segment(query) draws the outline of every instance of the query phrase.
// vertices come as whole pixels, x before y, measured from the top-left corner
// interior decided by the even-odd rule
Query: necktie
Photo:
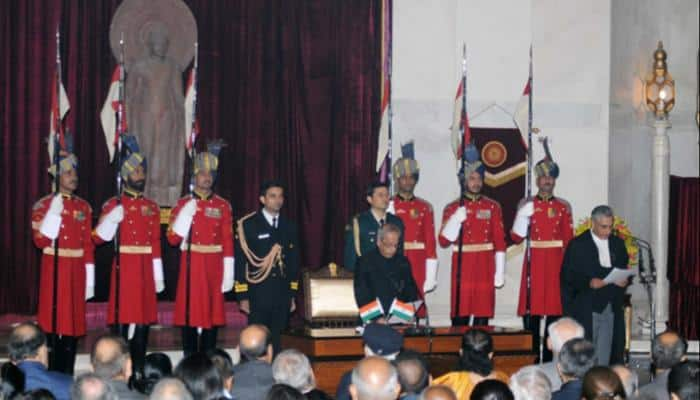
[[[382,217],[379,222],[380,226],[383,226],[385,223],[385,221]]]
[[[276,228],[277,228],[277,217],[273,217],[272,222],[273,227]]]

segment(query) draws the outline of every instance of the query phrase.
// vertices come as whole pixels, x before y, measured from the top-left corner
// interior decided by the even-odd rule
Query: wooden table
[[[355,366],[358,360],[364,356],[362,339],[360,335],[346,332],[336,336],[330,329],[328,335],[318,334],[319,330],[313,336],[306,331],[300,329],[283,334],[281,340],[281,348],[294,348],[300,350],[310,358],[317,382],[318,388],[330,394],[334,394],[341,376]],[[430,364],[431,374],[436,377],[454,369],[457,364],[462,334],[470,328],[460,327],[437,327],[431,336],[404,336],[404,348],[418,351],[424,354]],[[524,366],[534,363],[536,355],[532,351],[532,335],[529,331],[491,327],[483,327],[492,334],[494,345],[494,362],[496,369],[511,374]]]

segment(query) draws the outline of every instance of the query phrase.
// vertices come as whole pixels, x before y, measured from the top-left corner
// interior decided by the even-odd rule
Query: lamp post
[[[652,152],[652,165],[651,238],[650,242],[656,263],[656,270],[657,274],[655,293],[656,312],[655,319],[657,321],[656,332],[664,331],[669,312],[669,285],[667,277],[668,238],[669,195],[670,189],[670,148],[668,130],[671,126],[668,115],[675,103],[675,82],[668,72],[666,63],[667,55],[660,40],[654,55],[654,70],[651,76],[647,79],[645,87],[646,103],[649,110],[654,113],[655,120],[654,124],[655,130]]]

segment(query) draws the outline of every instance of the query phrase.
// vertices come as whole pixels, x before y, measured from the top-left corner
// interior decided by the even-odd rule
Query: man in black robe
[[[361,308],[378,299],[382,307],[385,319],[388,319],[390,309],[394,299],[408,304],[418,299],[417,287],[413,278],[409,261],[404,255],[397,251],[399,247],[401,232],[399,227],[389,222],[379,229],[378,234],[377,247],[364,254],[358,261],[354,274],[354,292],[357,305]]]
[[[592,227],[575,238],[571,240],[566,250],[560,276],[563,313],[577,320],[585,328],[585,337],[595,344],[598,365],[623,363],[623,356],[625,341],[625,333],[623,304],[625,289],[629,282],[627,279],[608,284],[602,280],[611,272],[613,267],[627,268],[629,260],[624,241],[613,234],[613,210],[608,206],[602,205],[594,208],[591,215]]]

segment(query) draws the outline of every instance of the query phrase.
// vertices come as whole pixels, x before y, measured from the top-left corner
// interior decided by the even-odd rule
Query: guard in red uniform
[[[419,299],[425,300],[424,294],[435,289],[437,285],[437,274],[438,262],[436,252],[436,244],[433,209],[430,203],[414,195],[415,186],[419,178],[419,167],[417,162],[414,158],[413,142],[402,145],[402,158],[396,161],[393,167],[393,177],[397,184],[398,190],[389,211],[399,217],[404,224],[404,254],[410,262],[413,277],[416,283],[419,293]],[[427,315],[427,308],[423,306],[417,310],[417,316],[424,319]]]
[[[477,149],[471,145],[467,149],[464,176],[466,181],[464,186],[466,190],[463,196],[463,205],[460,205],[460,198],[447,205],[443,211],[442,226],[439,239],[441,247],[453,246],[452,261],[451,299],[452,309],[451,313],[453,325],[468,325],[471,317],[473,317],[472,325],[487,325],[488,319],[494,315],[495,297],[495,287],[501,287],[504,283],[506,243],[501,208],[497,202],[480,194],[483,183],[485,169],[479,158]],[[461,253],[459,244],[460,228],[462,232]],[[459,260],[461,254],[461,274],[459,270]]]
[[[78,185],[77,160],[76,155],[65,153],[60,156],[59,165],[58,194],[45,196],[33,206],[32,219],[33,238],[35,245],[42,250],[38,313],[37,320],[42,329],[49,334],[49,343],[53,344],[49,362],[50,369],[67,373],[72,375],[75,361],[77,338],[86,334],[85,300],[94,296],[94,249],[91,236],[92,209],[86,201],[74,195]],[[55,240],[58,240],[58,283],[54,285]],[[53,176],[56,172],[55,165],[48,170]],[[56,291],[56,309],[54,315],[54,287]]]
[[[530,233],[530,316],[527,315],[527,256],[524,261],[519,300],[518,315],[523,316],[524,328],[533,332],[533,350],[539,354],[540,338],[540,322],[545,318],[545,341],[547,337],[547,327],[562,315],[562,309],[560,293],[560,271],[565,250],[569,242],[573,237],[573,225],[571,207],[567,201],[552,195],[559,173],[559,166],[552,160],[546,138],[544,139],[545,157],[535,165],[536,183],[539,193],[533,198],[527,198],[520,201],[513,228],[510,234],[515,243],[521,243]],[[544,346],[542,362],[552,361],[552,353]]]
[[[119,321],[115,321],[115,298],[117,281],[116,260],[113,262],[108,313],[108,324],[114,324],[118,331],[129,343],[135,377],[142,375],[148,341],[149,325],[157,322],[157,306],[156,291],[161,292],[164,288],[163,267],[161,258],[160,225],[160,210],[155,202],[143,196],[145,182],[146,160],[140,152],[134,136],[124,136],[123,142],[129,154],[125,158],[120,171],[123,182],[123,192],[119,199],[112,197],[103,206],[99,222],[93,233],[93,241],[98,245],[112,240],[119,228],[119,304],[118,313]]]
[[[228,201],[213,193],[212,189],[216,176],[220,145],[210,145],[208,152],[196,154],[194,170],[194,188],[193,193],[180,199],[172,211],[167,236],[170,245],[181,245],[180,268],[176,298],[174,324],[183,327],[183,348],[185,356],[197,352],[205,352],[216,347],[217,327],[225,325],[224,299],[223,293],[232,289],[234,280],[233,224],[231,207]]]

